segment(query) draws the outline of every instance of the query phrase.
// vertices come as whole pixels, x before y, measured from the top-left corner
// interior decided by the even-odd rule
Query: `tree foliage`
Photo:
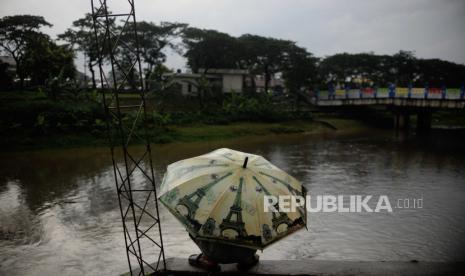
[[[91,72],[92,86],[95,89],[97,85],[96,82],[95,68],[98,64],[99,50],[97,47],[98,41],[103,41],[103,36],[105,35],[105,31],[99,24],[97,30],[97,35],[98,39],[96,39],[95,32],[93,28],[93,21],[92,14],[88,13],[83,17],[73,21],[72,26],[63,33],[58,35],[58,39],[66,42],[74,49],[84,54],[87,59],[87,66],[90,72]],[[111,31],[115,31],[116,27],[114,18],[110,18],[109,25]],[[107,45],[100,45],[101,49],[104,53],[108,51]]]
[[[46,35],[37,36],[37,37],[26,50],[24,56],[24,70],[31,79],[31,84],[36,85],[46,85],[47,82],[59,77],[64,80],[69,79],[74,79],[75,75],[74,58],[74,51],[65,45],[58,45]]]
[[[140,76],[143,74],[149,87],[154,86],[154,82],[160,82],[165,68],[163,64],[166,60],[166,52],[167,48],[178,52],[178,44],[173,42],[187,25],[180,23],[161,22],[159,25],[151,22],[142,21],[136,23],[137,39],[134,39],[134,23],[124,22],[116,27],[116,33],[120,35],[116,48],[113,53],[116,55],[118,61],[115,68],[118,82],[124,85],[128,84],[131,88],[135,88],[140,80]],[[141,68],[137,67],[137,58],[135,49],[139,49]]]
[[[50,27],[53,26],[41,16],[27,15],[16,15],[14,16],[6,16],[0,19],[0,47],[16,61],[16,71],[19,78],[21,88],[23,87],[26,76],[26,73],[24,69],[24,60],[27,48],[37,39],[43,36],[39,29],[46,26]]]
[[[179,46],[176,40],[187,26],[187,24],[181,23],[162,22],[158,25],[151,22],[142,21],[137,23],[138,42],[142,61],[145,65],[144,71],[146,79],[151,79],[160,80],[161,76],[158,74],[161,70],[163,63],[166,62],[166,55],[165,50],[170,49],[176,52],[179,52]],[[129,40],[132,45],[134,44],[134,40]]]
[[[399,86],[406,86],[410,85],[419,86],[429,85],[434,86],[440,86],[457,87],[461,85],[465,82],[465,66],[450,62],[437,59],[417,59],[412,51],[400,51],[393,55],[376,55],[372,53],[349,54],[345,53],[330,56],[323,59],[318,69],[320,75],[323,76],[321,85],[323,86],[329,83],[340,84],[348,83],[354,86],[385,86],[392,84]]]
[[[318,81],[318,77],[317,64],[319,59],[315,57],[304,48],[299,47],[295,45],[292,45],[288,52],[288,55],[282,71],[283,71],[283,78],[285,81],[286,86],[290,91],[295,93],[300,92],[301,89],[312,90],[314,86]]]
[[[187,59],[187,64],[194,72],[198,72],[201,68],[206,71],[213,68],[239,68],[240,60],[242,51],[241,46],[237,40],[237,39],[227,34],[213,30],[207,30],[190,27],[183,32],[183,41],[186,51],[184,55]]]
[[[276,73],[281,72],[287,67],[290,54],[290,52],[296,49],[295,43],[291,41],[248,34],[245,34],[238,38],[238,39],[244,48],[244,54],[241,63],[248,69],[255,74],[262,74],[265,78],[265,91],[268,91],[268,86],[272,76]]]

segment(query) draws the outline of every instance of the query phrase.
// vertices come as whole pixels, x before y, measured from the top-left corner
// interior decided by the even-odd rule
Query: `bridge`
[[[428,131],[431,127],[431,116],[434,111],[447,109],[454,110],[465,110],[465,88],[460,89],[434,88],[423,88],[391,87],[389,88],[383,88],[345,89],[325,91],[319,91],[312,100],[312,104],[321,107],[346,107],[369,106],[377,106],[384,107],[392,112],[394,116],[394,125],[396,129],[409,129],[410,125],[410,115],[417,115],[417,131]]]

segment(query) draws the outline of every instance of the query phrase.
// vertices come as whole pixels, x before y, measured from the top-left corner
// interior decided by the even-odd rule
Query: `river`
[[[302,230],[268,248],[260,254],[262,259],[298,259],[400,261],[465,261],[465,138],[452,131],[437,131],[427,139],[414,138],[399,142],[390,132],[339,138],[318,138],[301,135],[266,137],[222,142],[178,144],[156,146],[154,152],[155,173],[159,184],[167,164],[185,158],[201,154],[220,147],[226,147],[262,155],[303,182],[311,195],[386,195],[392,204],[393,212],[331,213],[314,212],[309,214],[308,230]],[[126,258],[118,204],[113,181],[113,172],[108,150],[104,148],[45,150],[30,152],[0,153],[0,275],[114,275],[127,271]],[[163,207],[161,213],[166,256],[185,257],[198,251],[182,227]],[[414,200],[422,199],[422,208],[412,208]],[[404,208],[406,198],[410,208]]]

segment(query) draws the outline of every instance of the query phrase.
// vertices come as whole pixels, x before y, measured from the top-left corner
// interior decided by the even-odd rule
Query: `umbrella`
[[[186,228],[192,236],[198,239],[210,240],[257,249],[262,249],[268,245],[306,226],[306,215],[305,208],[300,207],[291,212],[283,212],[276,207],[276,212],[265,212],[264,205],[265,196],[305,196],[305,189],[297,180],[269,162],[263,157],[229,149],[223,148],[200,156],[179,161],[169,165],[161,186],[160,200],[168,209]]]

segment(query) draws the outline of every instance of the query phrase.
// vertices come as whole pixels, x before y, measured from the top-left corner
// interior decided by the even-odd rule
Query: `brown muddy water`
[[[398,141],[390,132],[375,135],[345,138],[310,138],[306,136],[279,136],[210,143],[173,144],[155,147],[154,154],[156,176],[159,184],[167,164],[221,147],[226,147],[262,155],[303,182],[311,195],[387,195],[393,208],[393,212],[368,213],[309,213],[309,230],[300,231],[268,248],[261,255],[261,259],[311,259],[336,260],[465,261],[465,136],[452,131],[440,131],[425,139],[412,138],[406,142]],[[113,180],[113,172],[108,150],[103,148],[0,153],[0,275],[113,275],[128,271],[118,205]],[[161,212],[166,256],[186,257],[198,251],[182,226],[163,208]],[[412,205],[414,199],[422,199],[422,208],[405,208],[405,198]]]

